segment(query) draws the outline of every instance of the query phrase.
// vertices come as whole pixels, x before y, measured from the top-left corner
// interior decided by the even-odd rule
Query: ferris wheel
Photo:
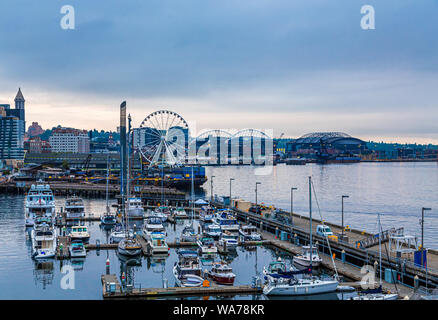
[[[138,129],[135,139],[135,146],[141,154],[143,158],[148,165],[148,168],[159,165],[172,166],[182,165],[185,161],[187,157],[187,153],[189,134],[188,123],[178,114],[168,110],[160,110],[152,113],[145,118]]]

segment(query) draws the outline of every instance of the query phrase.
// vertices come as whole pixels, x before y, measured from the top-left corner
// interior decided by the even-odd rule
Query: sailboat
[[[381,228],[380,213],[378,213],[379,237],[379,264],[380,268],[379,275],[379,288],[363,291],[356,296],[351,298],[353,300],[397,300],[399,296],[397,295],[399,294],[384,294],[382,290],[382,270],[381,247]]]
[[[129,211],[129,201],[126,203],[128,207],[127,209],[123,202],[125,199],[124,195],[125,191],[122,187],[122,208],[125,220],[125,236],[118,244],[118,253],[122,255],[129,256],[139,256],[142,252],[142,247],[139,241],[129,232],[128,233],[129,218],[126,211]],[[130,192],[130,143],[128,143],[128,159],[127,182],[127,196],[129,200]],[[128,142],[130,136],[131,130],[130,126],[130,122],[129,120]],[[122,164],[124,163],[123,158],[123,152],[122,155]],[[128,117],[130,121],[130,116],[128,116]]]
[[[117,222],[116,216],[110,212],[109,201],[109,189],[108,191],[109,185],[108,187],[109,181],[109,155],[107,158],[107,167],[106,186],[106,211],[102,217],[101,218],[101,223],[104,225],[115,225]]]
[[[267,283],[263,289],[263,294],[270,296],[278,296],[285,295],[290,296],[319,294],[332,292],[336,291],[339,284],[338,279],[321,279],[311,275],[313,259],[309,259],[309,265],[308,270],[279,272],[270,272],[272,273],[265,272],[265,278],[267,279]],[[309,202],[310,224],[310,247],[312,247],[312,230],[311,228],[312,214],[311,185],[311,177],[309,177]],[[306,273],[310,276],[305,277]]]
[[[322,260],[318,253],[318,249],[313,245],[312,236],[312,217],[311,194],[311,177],[309,177],[309,231],[310,237],[309,246],[302,246],[302,254],[293,257],[294,264],[304,267],[308,268],[317,267],[321,264]]]
[[[183,230],[180,238],[181,242],[195,242],[198,240],[199,236],[196,232],[193,225],[194,213],[194,192],[193,171],[193,166],[192,168],[191,177],[192,181],[191,192],[191,203],[192,209],[191,213],[190,222],[185,226]]]

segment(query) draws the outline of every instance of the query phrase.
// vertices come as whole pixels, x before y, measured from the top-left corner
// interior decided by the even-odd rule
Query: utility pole
[[[257,203],[258,205],[257,198],[257,186],[262,183],[258,182],[256,182],[255,189],[255,201],[256,209],[256,213],[258,213],[258,207]],[[260,212],[261,214],[261,209]]]
[[[229,194],[230,208],[231,206],[231,202],[232,196],[231,189],[232,185],[232,181],[236,179],[232,178],[230,178],[229,190]]]
[[[291,193],[290,210],[291,222],[291,226],[293,229],[293,191],[298,189],[295,187],[291,187]],[[292,229],[290,230],[292,231]]]
[[[344,198],[349,198],[349,196],[347,195],[342,195],[342,234],[341,232],[342,236],[342,242],[344,239]]]
[[[210,182],[211,186],[211,203],[213,200],[213,178],[216,176],[212,175],[211,178]]]

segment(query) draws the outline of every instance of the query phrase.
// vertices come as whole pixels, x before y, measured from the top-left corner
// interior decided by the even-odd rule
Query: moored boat
[[[302,249],[302,254],[293,257],[293,263],[297,265],[303,267],[307,267],[311,266],[313,267],[317,267],[321,264],[322,260],[320,256],[319,255],[317,247],[313,246],[312,247],[312,251],[311,253],[310,246],[303,246]]]
[[[49,225],[45,223],[40,223],[42,224],[35,225],[31,232],[32,246],[32,254],[33,258],[38,260],[43,259],[53,258],[56,253],[56,229]]]
[[[219,284],[228,285],[233,285],[235,280],[236,275],[232,272],[232,268],[227,264],[223,262],[221,263],[215,263],[209,273],[209,275],[213,280]]]
[[[174,264],[173,272],[175,279],[176,285],[182,287],[199,287],[203,285],[204,279],[202,276],[202,270],[199,258],[196,251],[188,251],[184,250],[179,252],[178,255],[179,261]]]
[[[255,226],[249,225],[245,225],[240,227],[239,232],[241,240],[246,241],[258,241],[262,240],[262,237],[260,233],[258,233],[257,229]]]
[[[84,245],[82,241],[78,240],[73,240],[70,245],[69,251],[70,253],[70,257],[74,258],[85,257],[86,257],[86,250]]]
[[[40,180],[37,185],[32,185],[26,197],[25,208],[25,227],[32,227],[34,223],[36,217],[46,217],[53,218],[55,215],[55,202],[53,194],[48,184],[44,185]]]
[[[200,253],[203,254],[212,254],[217,253],[217,248],[215,245],[214,239],[209,237],[201,237],[197,242],[199,249]]]
[[[85,216],[85,211],[83,199],[76,196],[72,196],[67,198],[65,204],[65,209],[66,217],[69,218],[74,218],[76,219],[81,218]]]
[[[70,236],[72,240],[79,240],[85,243],[89,241],[90,237],[90,232],[89,234],[87,226],[83,225],[79,225],[75,226],[72,226],[69,235]]]

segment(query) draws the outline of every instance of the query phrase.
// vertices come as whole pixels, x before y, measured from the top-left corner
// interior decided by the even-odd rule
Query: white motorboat
[[[199,235],[196,233],[194,228],[192,224],[191,223],[187,225],[186,225],[183,230],[181,234],[180,241],[183,242],[196,242],[198,239]]]
[[[399,296],[398,294],[390,294],[378,293],[374,293],[372,294],[360,294],[357,296],[351,298],[351,300],[396,300],[400,297]]]
[[[83,225],[78,225],[76,226],[72,226],[69,235],[72,240],[79,240],[85,243],[89,241],[90,237],[90,232],[89,234],[87,226]]]
[[[37,185],[32,185],[26,197],[25,208],[25,223],[26,227],[32,227],[34,223],[36,217],[46,217],[53,218],[55,215],[55,202],[54,197],[49,185],[44,185],[41,180]]]
[[[226,231],[222,232],[218,242],[220,246],[225,247],[227,247],[227,249],[235,249],[238,245],[238,233],[233,233],[229,231]]]
[[[211,224],[205,225],[204,226],[203,231],[204,235],[211,237],[215,240],[218,240],[220,237],[222,233],[220,226],[214,223]]]
[[[127,202],[127,211],[128,217],[143,217],[144,215],[144,210],[142,202],[143,201],[139,198],[129,198]]]
[[[258,233],[257,229],[255,226],[249,225],[243,225],[245,226],[241,226],[241,228],[239,230],[240,237],[242,241],[261,241],[262,239],[262,237],[260,233]]]
[[[319,257],[318,249],[314,246],[312,246],[313,251],[311,254],[310,247],[311,246],[303,246],[302,249],[302,254],[293,257],[293,262],[297,265],[304,267],[309,267],[310,265],[313,267],[317,267],[321,264],[322,260],[320,256]]]
[[[146,219],[146,220],[143,227],[143,236],[146,240],[150,239],[150,235],[154,232],[160,232],[164,234],[165,236],[166,232],[166,231],[162,223],[162,221],[159,217],[155,216],[151,216]]]
[[[141,254],[142,253],[142,249],[141,245],[137,239],[133,237],[123,237],[118,244],[118,253],[127,256],[137,256]]]
[[[293,273],[297,274],[297,272],[288,272],[290,273],[278,274],[269,274],[266,276],[268,281],[267,282],[263,289],[263,294],[268,295],[282,296],[285,295],[289,296],[318,294],[335,292],[339,283],[337,280],[324,280],[313,277],[307,278],[296,278]]]
[[[81,218],[85,216],[85,211],[83,199],[76,196],[74,196],[66,199],[65,205],[65,209],[66,217],[69,218]]]
[[[72,258],[75,258],[86,257],[86,249],[82,241],[78,240],[73,240],[71,243],[69,250],[71,259]]]
[[[279,256],[278,259],[276,261],[270,262],[268,266],[264,266],[263,271],[263,273],[264,275],[273,274],[283,273],[288,271],[287,268],[286,264]]]
[[[102,216],[101,217],[101,223],[104,225],[115,225],[117,223],[117,219],[115,215],[111,213],[106,213]]]
[[[156,210],[149,212],[145,217],[146,219],[150,217],[156,217],[160,219],[162,223],[165,223],[168,219],[168,214],[167,214],[162,210]]]
[[[197,242],[199,248],[200,254],[214,254],[218,252],[217,248],[215,245],[214,239],[209,237],[201,237]]]
[[[152,254],[168,254],[169,250],[169,248],[166,242],[166,240],[165,235],[161,232],[151,232],[147,241],[147,243],[150,249]]]
[[[32,246],[32,255],[34,259],[44,259],[53,258],[56,253],[56,229],[55,229],[47,224],[43,223],[35,225],[31,232]]]
[[[118,243],[126,236],[126,232],[122,225],[117,225],[113,231],[111,233],[109,239],[110,243]],[[132,235],[133,237],[133,234]]]
[[[239,229],[239,225],[236,219],[231,210],[227,209],[222,209],[217,212],[214,220],[216,224],[220,226],[222,231],[238,231]]]
[[[173,272],[175,279],[176,285],[182,287],[199,287],[203,285],[204,279],[202,276],[202,269],[198,255],[195,251],[181,251],[178,253],[179,261],[174,264]]]

